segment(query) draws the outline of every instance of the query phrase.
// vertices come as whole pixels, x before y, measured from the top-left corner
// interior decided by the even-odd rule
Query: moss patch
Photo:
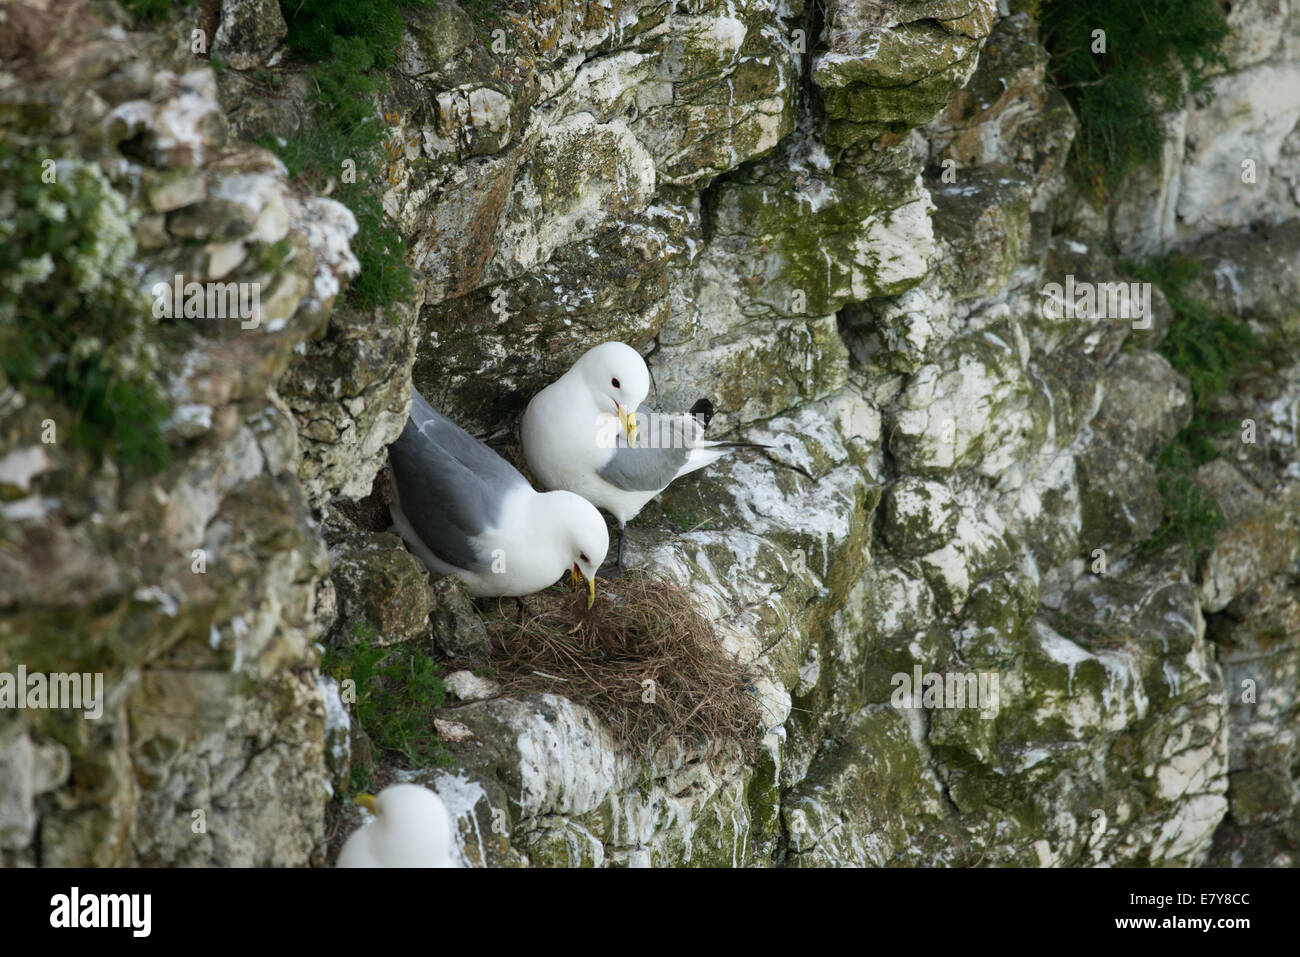
[[[1240,424],[1232,417],[1215,411],[1215,401],[1233,392],[1243,373],[1264,361],[1263,345],[1246,323],[1215,309],[1190,295],[1187,289],[1200,273],[1200,264],[1175,257],[1143,264],[1126,263],[1126,268],[1139,278],[1159,286],[1174,312],[1170,328],[1159,350],[1175,370],[1187,376],[1193,396],[1193,416],[1188,425],[1157,453],[1155,463],[1159,491],[1164,501],[1163,521],[1142,549],[1149,555],[1177,542],[1185,547],[1193,563],[1213,547],[1215,534],[1227,524],[1212,494],[1195,480],[1195,470],[1220,455],[1213,440],[1235,432]]]
[[[96,165],[77,160],[54,161],[38,148],[0,142],[0,369],[10,382],[42,406],[49,406],[56,439],[116,460],[127,479],[167,464],[171,452],[160,431],[169,411],[161,384],[152,370],[154,351],[146,341],[145,329],[153,322],[149,300],[126,279],[126,265],[136,249],[125,199],[111,187]]]

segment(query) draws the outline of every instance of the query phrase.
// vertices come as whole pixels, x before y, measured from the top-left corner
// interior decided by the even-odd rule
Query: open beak
[[[625,409],[616,401],[616,407],[617,415],[627,437],[629,446],[635,446],[637,430],[636,412]]]
[[[577,591],[584,576],[583,576],[577,563],[575,562],[570,572],[571,587]],[[588,580],[588,593],[587,608],[589,609],[594,605],[595,595],[595,580],[592,578]]]
[[[372,814],[377,814],[376,805],[376,799],[375,795],[364,793],[356,796],[355,800],[355,804],[364,808]]]

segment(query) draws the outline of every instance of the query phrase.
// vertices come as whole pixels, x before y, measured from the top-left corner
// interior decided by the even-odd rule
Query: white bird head
[[[576,361],[569,374],[578,376],[590,392],[598,412],[617,414],[631,445],[635,443],[637,410],[647,397],[650,385],[649,371],[643,359],[632,347],[620,342],[607,342],[592,348]]]
[[[581,576],[588,584],[588,609],[595,603],[595,574],[609,552],[609,536],[605,521],[596,508],[579,495],[562,490],[543,493],[561,528],[575,585]]]
[[[374,820],[355,831],[347,840],[338,859],[337,867],[454,867],[451,856],[451,818],[439,796],[427,788],[412,784],[398,784],[386,788],[377,796],[362,794],[355,801],[375,815]]]

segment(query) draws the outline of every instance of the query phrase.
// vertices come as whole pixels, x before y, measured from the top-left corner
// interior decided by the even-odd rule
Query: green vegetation
[[[190,7],[194,5],[195,0],[121,0],[122,4],[126,9],[137,17],[152,23],[158,23],[164,20],[176,7]]]
[[[1038,19],[1041,0],[1009,0],[1008,8],[1012,14],[1023,13],[1028,13],[1033,19]]]
[[[502,21],[500,6],[499,0],[458,0],[458,5],[470,15],[471,20],[479,30],[483,31]],[[485,38],[485,42],[490,49],[491,41],[490,36]]]
[[[332,197],[348,206],[357,218],[358,232],[351,243],[362,269],[346,291],[346,303],[361,310],[408,298],[413,290],[403,242],[389,227],[381,204],[381,162],[387,133],[375,103],[385,81],[383,70],[391,64],[404,27],[398,4],[391,0],[281,0],[281,10],[288,27],[287,43],[297,59],[309,64],[313,87],[312,112],[297,135],[285,142],[269,136],[261,142],[282,157],[292,176],[314,191],[324,191],[333,182]],[[421,4],[428,0],[407,0],[406,7]]]
[[[353,765],[350,771],[348,785],[350,793],[354,795],[365,793],[373,793],[376,789],[373,774],[370,768],[362,764]]]
[[[1226,62],[1221,46],[1228,32],[1224,14],[1216,0],[1042,0],[1038,10],[1040,38],[1050,54],[1049,70],[1055,83],[1063,90],[1079,117],[1080,129],[1069,158],[1074,173],[1099,201],[1134,168],[1157,159],[1167,135],[1161,115],[1181,103],[1188,90],[1204,90],[1208,68]],[[1096,30],[1104,31],[1104,53],[1094,35]]]
[[[1142,544],[1143,554],[1150,555],[1161,551],[1170,544],[1182,544],[1188,551],[1188,557],[1193,565],[1213,548],[1215,534],[1226,526],[1226,521],[1213,496],[1195,480],[1196,460],[1189,452],[1189,427],[1160,451],[1156,459],[1157,485],[1163,500],[1164,512],[1162,522],[1151,538]]]
[[[1211,494],[1194,480],[1195,469],[1219,456],[1213,437],[1233,434],[1240,425],[1234,418],[1213,411],[1214,401],[1231,392],[1244,371],[1262,359],[1262,345],[1245,322],[1218,312],[1188,293],[1188,286],[1199,276],[1199,264],[1174,257],[1146,264],[1125,263],[1127,270],[1160,288],[1170,303],[1174,317],[1159,350],[1174,369],[1188,377],[1193,399],[1193,419],[1158,454],[1155,462],[1159,490],[1164,501],[1164,521],[1143,548],[1151,554],[1174,542],[1186,545],[1193,562],[1213,547],[1214,534],[1225,526],[1225,519]]]
[[[150,371],[152,352],[143,332],[152,319],[149,300],[127,279],[125,265],[136,249],[124,198],[113,189],[95,164],[76,160],[54,162],[35,147],[13,147],[0,138],[0,371],[33,401],[49,408],[57,439],[114,459],[128,479],[166,464],[171,452],[160,431],[169,411],[161,385]]]
[[[308,62],[327,63],[338,55],[341,47],[364,49],[381,68],[392,62],[392,52],[400,41],[403,31],[403,21],[397,4],[392,0],[281,0],[281,11],[288,28],[287,43],[296,53]]]
[[[445,765],[449,755],[433,728],[433,712],[442,705],[445,697],[441,667],[431,658],[410,644],[381,646],[374,643],[375,632],[369,625],[359,624],[355,630],[355,640],[343,649],[327,649],[321,670],[341,681],[351,678],[355,682],[356,700],[352,708],[353,716],[374,746],[402,754],[411,768]],[[358,782],[357,769],[353,770],[353,783]]]

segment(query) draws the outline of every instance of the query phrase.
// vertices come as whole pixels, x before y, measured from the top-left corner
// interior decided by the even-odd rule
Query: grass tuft
[[[1157,161],[1167,137],[1162,115],[1180,105],[1188,92],[1205,90],[1208,69],[1227,62],[1221,46],[1230,31],[1217,0],[1043,0],[1037,7],[1040,39],[1050,54],[1049,70],[1053,80],[1070,101],[1081,123],[1070,157],[1071,170],[1095,201],[1104,202],[1112,189],[1137,167]],[[1104,31],[1105,52],[1094,52],[1096,30]]]
[[[382,147],[388,134],[376,104],[379,93],[386,88],[385,69],[391,65],[404,28],[399,5],[393,0],[281,0],[281,10],[288,26],[287,42],[297,60],[309,64],[312,85],[311,111],[297,135],[283,142],[274,137],[263,137],[260,144],[279,154],[293,178],[317,193],[333,188],[331,196],[353,210],[359,229],[352,243],[361,271],[345,292],[345,302],[356,309],[370,309],[410,298],[413,291],[404,242],[390,226],[382,207]],[[428,0],[407,0],[402,6],[419,6]]]
[[[445,699],[442,667],[411,642],[385,646],[374,643],[375,632],[369,625],[358,624],[353,642],[342,648],[327,648],[321,670],[341,681],[354,680],[356,696],[352,714],[372,746],[402,755],[410,768],[444,766],[450,755],[434,730],[433,716]],[[353,782],[371,778],[373,769],[358,765],[353,768]]]

